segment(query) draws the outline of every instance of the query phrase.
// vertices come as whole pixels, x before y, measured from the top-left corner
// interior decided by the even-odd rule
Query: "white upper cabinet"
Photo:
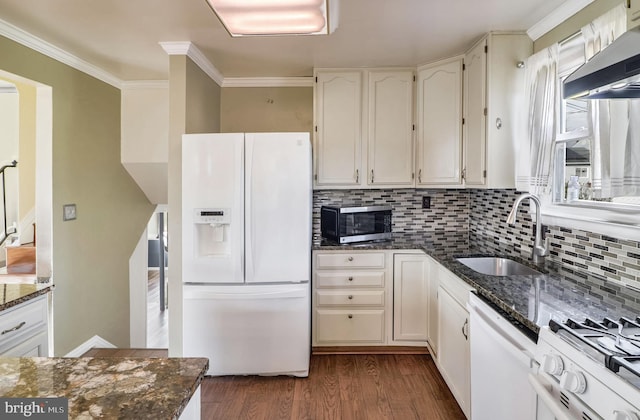
[[[413,70],[399,69],[388,70],[376,69],[349,70],[317,69],[314,99],[315,136],[314,189],[377,188],[414,187],[413,152],[413,95],[414,75]]]
[[[417,110],[416,187],[455,187],[461,185],[462,121],[462,58],[456,58],[424,66],[418,69],[417,82]]]
[[[640,0],[627,0],[627,5],[628,9],[627,14],[627,30],[634,28],[640,24]]]
[[[370,70],[368,74],[368,134],[367,185],[374,187],[408,187],[413,186],[414,173],[413,168],[413,97],[414,75],[413,71],[392,71]]]
[[[314,96],[315,135],[314,142],[314,187],[334,187],[351,188],[360,186],[363,175],[361,165],[362,149],[362,71],[338,71],[334,72],[317,72]]]
[[[518,66],[518,62],[524,62],[532,53],[533,44],[530,38],[524,33],[490,33],[470,49],[464,57],[464,71],[463,100],[464,117],[463,136],[464,141],[463,166],[464,181],[466,186],[480,188],[513,188],[515,184],[515,152],[517,114],[525,109],[524,94],[524,68]]]

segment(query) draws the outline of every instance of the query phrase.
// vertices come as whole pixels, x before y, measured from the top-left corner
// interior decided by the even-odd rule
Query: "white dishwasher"
[[[529,375],[537,365],[534,358],[536,344],[475,294],[471,293],[468,307],[470,314],[471,393],[471,419],[476,420],[536,420],[536,394],[528,380]]]

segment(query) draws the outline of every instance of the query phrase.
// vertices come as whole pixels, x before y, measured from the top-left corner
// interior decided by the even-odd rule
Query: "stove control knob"
[[[548,353],[543,356],[543,360],[542,367],[544,372],[553,375],[561,375],[564,369],[563,359],[558,355]]]
[[[581,394],[585,392],[586,388],[586,380],[585,376],[581,372],[568,370],[563,373],[560,379],[560,387],[565,390],[577,394]]]
[[[640,417],[636,414],[630,411],[624,410],[615,410],[613,413],[612,420],[640,420]]]

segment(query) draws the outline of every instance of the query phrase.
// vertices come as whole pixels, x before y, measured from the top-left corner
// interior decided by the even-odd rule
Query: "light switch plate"
[[[76,205],[74,204],[66,204],[64,205],[63,206],[63,221],[75,220],[76,218]]]

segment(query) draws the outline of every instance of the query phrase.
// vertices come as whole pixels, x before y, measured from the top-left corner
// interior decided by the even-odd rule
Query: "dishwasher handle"
[[[555,400],[552,394],[545,385],[540,380],[538,377],[530,373],[528,376],[528,379],[538,397],[541,399],[554,416],[556,420],[573,420],[562,408],[559,402]]]
[[[517,339],[511,337],[508,333],[504,331],[486,314],[477,305],[472,302],[468,302],[468,307],[472,324],[479,323],[500,347],[505,349],[511,353],[520,363],[527,366],[531,366],[534,356],[531,352],[522,345],[517,342]],[[528,338],[523,335],[521,339],[528,340]],[[471,328],[473,332],[473,325]]]

